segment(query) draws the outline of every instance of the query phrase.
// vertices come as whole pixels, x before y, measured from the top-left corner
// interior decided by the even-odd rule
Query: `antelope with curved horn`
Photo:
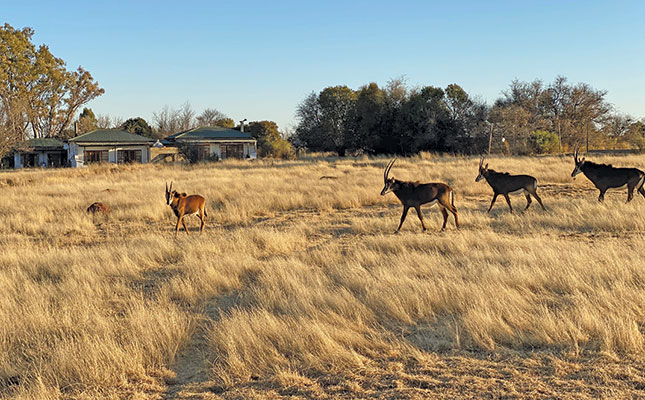
[[[479,165],[479,173],[474,182],[479,182],[484,178],[494,191],[494,196],[487,212],[489,214],[497,198],[500,194],[504,196],[512,214],[513,212],[509,196],[509,194],[525,194],[527,203],[525,210],[532,204],[531,195],[535,198],[544,210],[546,210],[541,199],[537,193],[537,181],[534,177],[527,175],[512,175],[508,173],[503,173],[488,169],[488,163],[483,167],[484,158],[482,155]]]
[[[180,193],[172,189],[172,182],[171,181],[170,188],[166,182],[166,199],[167,205],[169,205],[178,219],[177,220],[175,231],[175,236],[176,238],[179,228],[181,222],[187,234],[189,234],[185,223],[183,217],[187,215],[197,215],[201,221],[200,232],[203,232],[205,225],[205,217],[207,216],[205,204],[205,198],[200,195],[191,195],[189,196],[185,193]]]
[[[382,196],[392,191],[403,205],[403,211],[398,228],[394,233],[398,233],[402,225],[405,220],[410,207],[414,207],[423,227],[423,231],[427,230],[423,218],[420,206],[427,203],[431,205],[438,203],[443,215],[443,224],[441,231],[445,229],[448,217],[448,210],[454,215],[456,228],[459,228],[457,210],[454,204],[454,197],[452,188],[446,184],[442,183],[426,183],[402,181],[398,180],[393,177],[389,179],[389,172],[396,159],[392,159],[387,166],[384,173],[384,187],[381,192]]]
[[[578,159],[578,145],[576,145],[573,157],[574,157],[575,167],[570,176],[575,179],[575,176],[582,172],[595,186],[600,192],[598,201],[602,202],[606,191],[611,188],[621,188],[627,185],[628,193],[627,202],[631,201],[633,197],[634,188],[645,198],[645,191],[644,187],[645,177],[645,173],[637,168],[618,168],[614,167],[610,164],[597,164],[589,161],[585,161],[585,157]]]

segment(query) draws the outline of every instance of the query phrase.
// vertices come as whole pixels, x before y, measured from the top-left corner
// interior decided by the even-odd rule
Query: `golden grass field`
[[[192,166],[103,166],[81,169],[0,172],[0,397],[23,399],[180,399],[381,398],[424,399],[431,398],[546,399],[645,398],[645,199],[639,195],[626,205],[626,189],[608,192],[604,203],[597,203],[598,192],[583,175],[571,180],[572,157],[489,158],[490,169],[535,175],[547,212],[535,203],[524,213],[525,197],[513,197],[515,214],[511,215],[502,197],[486,216],[493,192],[485,182],[474,183],[479,158],[421,156],[398,160],[390,173],[398,179],[445,182],[454,187],[461,228],[456,230],[451,215],[446,231],[439,233],[441,214],[436,207],[424,207],[429,232],[423,233],[416,213],[410,212],[400,234],[393,236],[402,208],[393,194],[379,196],[386,158],[333,159],[309,158],[293,161],[224,162]],[[177,190],[207,197],[207,230],[200,236],[196,216],[186,219],[192,234],[173,237],[175,218],[164,199],[164,183],[172,180]],[[588,157],[595,161],[645,169],[645,156]],[[88,216],[85,210],[93,201],[105,201],[113,210],[109,218]]]

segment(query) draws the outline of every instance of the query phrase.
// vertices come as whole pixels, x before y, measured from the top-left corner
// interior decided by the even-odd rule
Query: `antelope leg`
[[[405,205],[403,211],[398,228],[396,229],[395,233],[398,233],[402,225],[406,218],[409,208],[409,206]]]
[[[424,223],[424,222],[422,214],[420,207],[421,206],[415,206],[415,209],[420,220],[423,228],[423,231],[426,231],[427,229]]]
[[[491,204],[487,212],[488,213],[490,213],[491,209],[492,209],[495,202],[498,196],[498,193],[495,193],[491,202]]]
[[[507,195],[509,194],[504,194],[504,196],[508,205],[509,205],[510,211],[512,214],[513,212],[513,211],[509,196]]]

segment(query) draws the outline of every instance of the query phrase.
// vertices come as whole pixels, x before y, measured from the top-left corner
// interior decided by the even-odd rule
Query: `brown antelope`
[[[110,208],[106,203],[100,202],[95,202],[88,207],[86,211],[89,213],[96,214],[103,214],[107,216],[110,212]]]
[[[527,175],[512,175],[508,173],[503,173],[488,169],[488,163],[483,167],[484,157],[481,157],[479,165],[479,173],[474,182],[479,182],[484,178],[494,191],[494,196],[487,212],[489,214],[497,198],[500,194],[504,196],[512,214],[513,212],[509,194],[525,194],[527,203],[525,210],[532,204],[531,196],[535,197],[543,209],[546,210],[541,199],[537,193],[537,181],[534,177]]]
[[[597,164],[589,161],[585,161],[585,157],[578,159],[578,146],[575,147],[574,156],[575,167],[571,174],[573,178],[581,172],[591,181],[600,192],[598,201],[602,202],[606,191],[611,188],[621,188],[627,186],[628,192],[627,202],[632,201],[634,188],[645,198],[645,190],[643,187],[645,180],[645,173],[639,169],[633,168],[618,168],[614,167],[610,164]]]
[[[392,191],[403,205],[403,211],[399,225],[395,233],[398,233],[402,225],[405,220],[410,207],[414,207],[423,227],[423,231],[427,230],[423,218],[420,206],[427,203],[431,205],[438,203],[443,215],[443,224],[441,231],[445,229],[448,217],[447,208],[454,216],[456,228],[459,228],[457,210],[454,204],[454,197],[452,188],[446,184],[442,183],[426,183],[402,181],[393,178],[388,178],[389,172],[396,159],[393,159],[387,166],[384,173],[384,187],[381,192],[382,196]]]
[[[201,221],[200,231],[203,232],[205,225],[205,218],[207,215],[205,205],[205,198],[199,195],[191,195],[189,196],[185,193],[179,193],[172,189],[172,181],[169,188],[166,182],[166,202],[171,208],[178,219],[177,220],[175,232],[175,236],[176,238],[179,228],[181,222],[187,234],[189,233],[185,223],[183,217],[187,215],[197,215]]]

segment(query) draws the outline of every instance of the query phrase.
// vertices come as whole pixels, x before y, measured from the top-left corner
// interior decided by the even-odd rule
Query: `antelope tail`
[[[452,189],[450,192],[450,198],[452,207],[455,208],[454,201],[454,192]]]
[[[207,217],[208,215],[206,209],[206,204],[204,204],[204,210],[203,208],[204,214],[204,216]]]

